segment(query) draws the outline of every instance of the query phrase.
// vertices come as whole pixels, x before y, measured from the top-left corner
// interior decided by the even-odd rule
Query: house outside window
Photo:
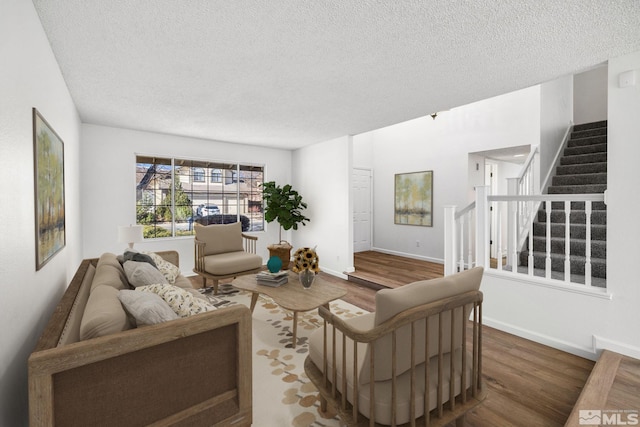
[[[264,231],[264,222],[261,184],[264,176],[264,165],[237,164],[136,155],[136,223],[144,226],[144,238],[156,238],[194,235],[194,223],[206,224],[241,222],[243,231]],[[210,176],[211,180],[206,180],[205,176]]]
[[[193,168],[193,182],[204,182],[205,180],[205,172],[204,168]]]
[[[222,173],[221,169],[217,169],[217,168],[211,170],[211,182],[214,183],[218,183],[222,182]]]

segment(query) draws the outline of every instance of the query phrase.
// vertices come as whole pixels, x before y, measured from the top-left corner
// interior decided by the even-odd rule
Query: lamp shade
[[[121,243],[128,243],[130,249],[132,248],[134,243],[143,241],[143,226],[139,225],[131,225],[127,226],[118,226],[118,241]]]

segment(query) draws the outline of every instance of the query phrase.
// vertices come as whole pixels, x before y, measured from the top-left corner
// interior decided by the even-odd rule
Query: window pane
[[[197,222],[205,225],[213,223],[232,223],[241,220],[243,231],[264,231],[264,222],[262,208],[262,198],[263,166],[239,165],[235,164],[178,159],[173,160],[174,167],[172,171],[172,159],[137,156],[137,197],[136,201],[137,223],[145,225],[145,238],[170,237],[174,229],[175,236],[194,235],[193,223]]]
[[[264,231],[264,222],[262,196],[263,166],[255,166],[241,165],[239,177],[241,190],[240,199],[242,206],[241,211],[249,220],[249,231]]]
[[[172,195],[171,174],[172,170],[171,159],[138,156],[136,167],[136,223],[144,225],[144,238],[166,237],[171,236],[171,201]]]

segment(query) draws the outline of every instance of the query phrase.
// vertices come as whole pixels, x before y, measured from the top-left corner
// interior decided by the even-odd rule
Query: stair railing
[[[522,167],[520,174],[515,178],[508,178],[507,194],[519,196],[531,196],[540,194],[539,165],[539,147],[535,146],[531,150],[525,162]],[[528,235],[528,230],[534,219],[539,208],[540,204],[529,201],[516,202],[515,208],[517,213],[516,223],[517,225],[517,235],[516,248],[521,248],[525,241]],[[509,244],[508,253],[512,253],[513,249]]]
[[[604,194],[521,195],[491,196],[486,186],[476,187],[476,201],[460,211],[456,211],[456,206],[445,206],[445,276],[477,265],[491,268],[489,256],[490,245],[489,226],[492,206],[496,214],[498,254],[502,254],[502,230],[506,228],[507,240],[513,240],[508,246],[507,266],[502,266],[502,260],[498,258],[495,269],[510,274],[523,274],[540,277],[535,270],[543,271],[543,278],[562,283],[572,283],[572,256],[570,238],[572,225],[571,220],[572,203],[585,203],[585,255],[576,259],[584,261],[584,269],[581,265],[577,274],[584,272],[584,286],[592,287],[591,242],[591,214],[593,202],[604,202]],[[546,222],[540,222],[545,228],[545,249],[534,248],[534,238],[529,239],[527,248],[529,253],[526,272],[519,265],[520,247],[515,240],[518,235],[518,204],[539,205],[544,203],[546,210]],[[563,270],[563,279],[552,277],[552,234],[564,249]],[[564,223],[555,223],[563,229],[563,236],[558,236],[558,231],[553,231],[551,221],[552,203],[562,203],[563,208],[554,210],[564,212]],[[544,266],[535,267],[534,252],[545,254]],[[506,203],[508,207],[507,219],[502,218],[500,203]],[[528,235],[533,236],[534,220],[528,223]]]

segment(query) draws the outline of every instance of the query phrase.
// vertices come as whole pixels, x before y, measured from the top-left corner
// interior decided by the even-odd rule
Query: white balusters
[[[585,239],[586,248],[585,249],[585,270],[584,274],[585,278],[585,286],[591,286],[591,225],[592,203],[591,201],[585,201],[585,212],[586,216],[585,221],[586,232]]]
[[[565,253],[564,270],[564,274],[565,282],[570,282],[571,271],[570,250],[570,223],[571,201],[564,201],[565,223]]]
[[[545,278],[550,279],[551,277],[552,266],[551,253],[551,223],[552,201],[545,201],[546,213],[546,230],[545,234],[546,240],[546,247],[545,270]]]
[[[502,242],[502,219],[501,215],[502,211],[498,202],[496,202],[494,209],[496,217],[496,235],[497,245],[496,243],[497,248],[496,252],[497,264],[497,268],[500,272],[503,268],[502,263],[502,255],[503,251]]]
[[[510,243],[511,253],[509,257],[512,260],[511,263],[512,272],[516,273],[519,261],[518,256],[518,233],[517,208],[517,203],[512,201],[513,202],[508,202],[509,208],[510,210],[509,215],[511,219],[510,223],[512,228],[508,233]]]
[[[533,277],[534,273],[534,239],[533,226],[534,222],[532,217],[528,222],[529,226],[528,237],[529,235],[528,244],[529,242],[528,259],[528,274]],[[532,210],[533,208],[533,201],[527,201],[528,208]]]
[[[472,246],[473,238],[473,234],[474,232],[472,224],[473,215],[471,210],[466,214],[467,226],[467,252],[468,252],[467,256],[468,268],[472,268],[474,263],[473,262],[473,244]]]
[[[464,216],[463,216],[458,219],[459,225],[459,239],[460,237],[459,246],[459,254],[458,271],[464,271],[464,236],[465,238],[464,229],[464,219],[466,215]]]
[[[445,206],[444,219],[445,226],[444,247],[445,252],[444,256],[445,262],[444,274],[449,275],[455,273],[456,259],[456,228],[455,226],[456,206]]]

